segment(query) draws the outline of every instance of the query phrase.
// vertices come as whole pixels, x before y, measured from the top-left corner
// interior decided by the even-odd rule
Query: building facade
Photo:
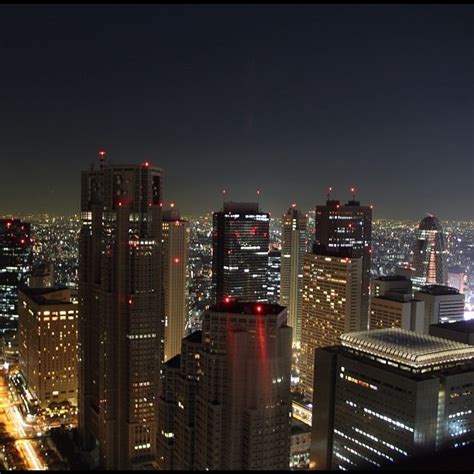
[[[414,293],[416,299],[424,302],[425,314],[424,332],[429,333],[429,325],[448,322],[464,321],[464,304],[465,294],[460,294],[457,289],[441,285],[429,285]]]
[[[303,266],[304,256],[306,249],[306,235],[307,217],[293,206],[282,216],[282,234],[281,257],[281,275],[280,304],[288,308],[288,323],[293,329],[293,345],[299,348],[301,340],[301,315],[303,280]]]
[[[241,303],[231,300],[212,307],[204,313],[202,334],[189,344],[191,336],[183,340],[183,351],[179,361],[171,360],[163,383],[162,398],[166,397],[168,414],[163,413],[163,418],[169,421],[165,428],[158,427],[162,439],[157,444],[162,447],[167,444],[172,446],[172,459],[162,459],[162,466],[175,469],[217,470],[288,469],[290,449],[291,405],[290,381],[291,367],[291,328],[286,325],[286,309],[280,306],[261,303]],[[171,451],[160,448],[162,453]],[[173,440],[166,444],[166,438]]]
[[[189,254],[189,221],[180,218],[179,210],[174,209],[163,212],[162,234],[163,252],[163,284],[165,301],[164,308],[165,324],[164,347],[164,361],[168,360],[181,352],[181,341],[185,334],[185,325],[188,310],[187,285],[187,270]]]
[[[224,202],[223,211],[213,212],[213,272],[212,276],[216,302],[218,303],[229,297],[234,297],[242,301],[267,301],[267,285],[269,238],[269,214],[260,212],[258,203]]]
[[[51,287],[34,289],[24,288],[18,291],[19,311],[19,353],[20,371],[27,383],[27,387],[36,397],[41,408],[48,408],[53,402],[60,403],[66,401],[77,407],[78,376],[78,354],[77,350],[78,336],[78,305],[71,302],[70,290],[66,288]]]
[[[268,255],[268,265],[267,288],[267,299],[268,303],[273,304],[278,304],[280,300],[281,270],[281,251],[275,248],[271,248]]]
[[[425,326],[425,319],[424,302],[413,298],[411,280],[402,276],[382,276],[371,280],[370,316],[369,321],[369,327],[372,331],[373,329],[400,328],[410,330],[417,332],[424,332]]]
[[[361,294],[361,316],[364,329],[368,328],[369,294],[371,255],[372,225],[372,206],[362,206],[354,198],[343,205],[337,200],[327,200],[326,205],[317,206],[315,217],[315,232],[314,253],[320,253],[351,249],[353,257],[360,257],[362,261],[362,272],[360,288]]]
[[[302,317],[301,348],[299,366],[301,387],[308,400],[312,399],[313,387],[314,353],[315,348],[337,344],[342,333],[363,329],[365,323],[362,322],[360,300],[361,296],[360,283],[362,276],[363,266],[362,257],[355,258],[343,257],[341,249],[338,255],[320,255],[309,253],[305,254],[304,265]]]
[[[474,441],[474,347],[463,344],[399,329],[387,329],[346,334],[341,337],[342,345],[318,349],[315,358],[315,403],[310,468],[321,470],[349,470],[383,468],[413,456],[425,455],[429,456],[435,451],[458,446]]]
[[[443,285],[447,285],[446,256],[446,239],[441,225],[437,218],[431,214],[422,219],[416,232],[416,239],[414,247],[413,264],[414,270],[412,279],[414,289],[417,290],[426,285],[436,284]]]
[[[100,169],[82,172],[81,211],[82,224],[79,245],[79,304],[80,314],[79,337],[80,374],[79,385],[79,429],[85,448],[98,447],[99,467],[103,469],[128,469],[155,459],[157,398],[159,393],[159,374],[163,353],[164,323],[161,273],[162,257],[161,245],[162,235],[161,201],[162,171],[146,162],[138,165],[108,165],[102,151]]]
[[[32,250],[30,224],[17,219],[0,219],[0,332],[16,331],[18,320],[17,290],[20,287],[28,284],[28,280],[31,272],[33,255]]]

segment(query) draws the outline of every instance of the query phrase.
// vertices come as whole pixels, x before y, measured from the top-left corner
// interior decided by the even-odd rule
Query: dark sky
[[[425,5],[305,6],[102,5],[0,6],[0,213],[71,213],[79,211],[80,171],[87,168],[102,146],[114,163],[132,163],[147,160],[164,169],[164,202],[175,201],[183,214],[192,215],[220,208],[223,187],[232,200],[253,200],[261,188],[261,208],[279,214],[295,201],[303,210],[324,202],[327,185],[335,187],[334,197],[346,201],[350,185],[357,186],[362,203],[375,204],[375,217],[420,218],[430,211],[442,219],[474,219],[474,6]]]

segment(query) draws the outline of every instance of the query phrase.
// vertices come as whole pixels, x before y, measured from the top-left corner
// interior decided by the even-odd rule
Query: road
[[[41,460],[36,446],[36,442],[25,438],[36,435],[36,427],[25,422],[15,401],[11,398],[7,383],[7,374],[4,370],[0,370],[0,423],[5,423],[5,431],[16,440],[15,445],[23,460],[28,469],[35,470],[46,470],[47,468]]]

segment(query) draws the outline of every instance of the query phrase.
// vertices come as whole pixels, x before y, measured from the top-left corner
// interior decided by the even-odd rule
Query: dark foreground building
[[[292,331],[286,324],[286,309],[280,306],[260,303],[241,303],[230,301],[212,307],[204,313],[202,333],[195,333],[182,340],[182,353],[164,364],[158,428],[158,460],[160,469],[187,469],[210,470],[229,469],[242,470],[265,469],[288,469],[290,450],[291,406],[290,382]]]
[[[315,355],[316,362],[312,442],[310,468],[315,469],[338,469],[347,470],[375,468],[405,461],[409,458],[444,449],[458,448],[474,441],[474,347],[426,335],[400,329],[385,329],[366,332],[347,333],[341,336],[342,345],[318,349]]]

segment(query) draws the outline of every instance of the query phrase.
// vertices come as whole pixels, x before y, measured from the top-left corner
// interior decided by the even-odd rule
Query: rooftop
[[[272,304],[256,302],[239,302],[238,300],[231,298],[227,298],[223,301],[210,307],[208,311],[224,313],[243,314],[268,315],[269,314],[279,314],[286,308],[276,304]]]
[[[420,292],[423,293],[427,293],[433,295],[446,295],[459,294],[459,293],[458,289],[451,287],[442,285],[438,285],[434,284],[435,285],[428,285],[421,288]]]
[[[201,343],[202,341],[202,332],[201,330],[197,330],[188,335],[185,339],[190,342]]]
[[[430,367],[444,363],[474,359],[474,347],[464,344],[436,337],[401,329],[384,329],[378,330],[347,333],[341,336],[341,343],[345,347],[389,361],[415,369]]]
[[[472,320],[459,321],[451,323],[442,323],[430,325],[432,326],[444,329],[448,329],[453,331],[465,333],[474,333],[474,319],[470,319]]]
[[[235,212],[237,213],[244,212],[259,213],[259,202],[237,202],[229,201],[224,203],[224,212]]]
[[[182,355],[178,354],[176,355],[167,361],[166,361],[164,365],[169,368],[180,368],[180,362],[181,356]]]
[[[384,275],[386,276],[381,276],[374,278],[373,277],[373,281],[409,281],[409,278],[405,277],[407,276],[399,275]]]
[[[23,287],[18,290],[37,304],[53,305],[56,304],[66,304],[70,303],[70,289],[66,287],[58,287],[36,288]]]

